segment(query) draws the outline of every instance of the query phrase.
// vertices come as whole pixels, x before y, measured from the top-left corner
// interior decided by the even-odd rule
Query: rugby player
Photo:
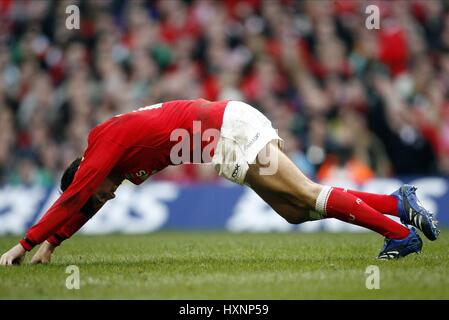
[[[179,100],[156,104],[114,117],[92,129],[88,137],[88,146],[82,157],[75,160],[64,173],[61,180],[62,194],[37,223],[29,229],[25,236],[18,244],[2,255],[0,265],[20,264],[27,251],[42,243],[30,263],[49,263],[56,247],[75,233],[108,201],[114,198],[116,190],[125,179],[137,185],[168,166],[191,162],[212,162],[219,175],[238,184],[249,186],[280,215],[289,223],[297,224],[312,220],[333,218],[370,229],[386,237],[378,259],[394,259],[421,252],[423,243],[415,228],[419,228],[428,239],[435,240],[439,234],[437,223],[433,215],[424,208],[417,199],[414,186],[405,185],[390,195],[366,193],[322,185],[309,180],[282,151],[283,142],[269,120],[255,108],[241,101],[210,101],[200,99],[196,100]],[[403,224],[394,221],[385,215],[398,216]]]

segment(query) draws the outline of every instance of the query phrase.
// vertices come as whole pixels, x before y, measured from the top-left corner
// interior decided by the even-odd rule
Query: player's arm
[[[53,253],[56,248],[65,240],[69,238],[79,230],[93,215],[89,215],[81,211],[79,211],[72,216],[67,223],[62,226],[56,233],[52,235],[46,240],[42,243],[38,250],[33,257],[31,261],[32,264],[40,264],[38,263],[46,264],[50,262]]]
[[[49,209],[39,222],[29,229],[24,238],[20,240],[17,245],[3,255],[0,259],[0,265],[8,265],[16,263],[19,264],[21,259],[27,251],[31,251],[35,245],[37,245],[46,239],[50,238],[67,224],[73,225],[77,224],[81,225],[83,218],[80,214],[80,210],[85,202],[87,202],[92,194],[106,176],[108,172],[104,171],[96,170],[87,161],[80,166],[71,186],[67,189]],[[46,241],[32,259],[32,263],[36,263],[42,260],[49,262],[49,259],[54,250],[54,245]]]
[[[41,243],[53,235],[67,223],[72,218],[78,214],[84,205],[104,180],[111,171],[121,156],[124,148],[112,142],[105,143],[97,142],[88,148],[73,181],[68,188],[49,209],[43,217],[33,226],[29,229],[24,238],[20,240],[18,245],[17,245],[7,252],[0,258],[0,265],[12,264],[16,261],[20,261],[20,258],[24,256],[26,252],[32,250],[34,246]]]
[[[68,239],[73,235],[80,229],[98,212],[100,208],[94,210],[89,210],[89,212],[84,212],[87,210],[82,210],[74,214],[67,223],[62,226],[56,233],[52,235],[45,241],[41,245],[38,250],[33,257],[31,261],[32,264],[48,264],[51,260],[52,255],[55,249],[64,241]]]

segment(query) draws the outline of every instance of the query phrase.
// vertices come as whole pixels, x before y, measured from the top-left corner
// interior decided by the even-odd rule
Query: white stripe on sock
[[[317,198],[315,208],[318,212],[320,212],[324,214],[326,214],[326,208],[328,199],[330,194],[333,189],[332,187],[327,186],[323,186],[323,187]]]

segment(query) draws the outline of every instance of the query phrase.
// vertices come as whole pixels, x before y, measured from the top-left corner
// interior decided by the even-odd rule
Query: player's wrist
[[[25,251],[31,251],[34,247],[36,244],[28,238],[26,237],[22,238],[24,239],[19,240],[19,244],[23,247]]]
[[[54,247],[61,245],[61,243],[66,239],[57,234],[53,234],[55,235],[50,236],[46,241],[51,245]]]
[[[45,240],[43,244],[46,250],[47,250],[53,253],[54,251],[58,245],[55,245],[51,243],[47,240]]]

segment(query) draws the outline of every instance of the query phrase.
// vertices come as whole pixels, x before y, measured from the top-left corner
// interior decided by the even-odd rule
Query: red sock
[[[363,192],[347,189],[333,187],[333,189],[337,189],[341,191],[347,192],[363,200],[367,204],[371,207],[384,214],[387,214],[395,216],[399,216],[397,204],[399,203],[396,197],[390,195],[369,193]]]
[[[403,225],[394,221],[368,205],[361,199],[348,192],[328,187],[324,187],[317,199],[316,210],[320,212],[324,212],[328,218],[335,218],[345,222],[358,225],[372,230],[388,238],[397,239],[402,239],[409,235],[409,229]]]

